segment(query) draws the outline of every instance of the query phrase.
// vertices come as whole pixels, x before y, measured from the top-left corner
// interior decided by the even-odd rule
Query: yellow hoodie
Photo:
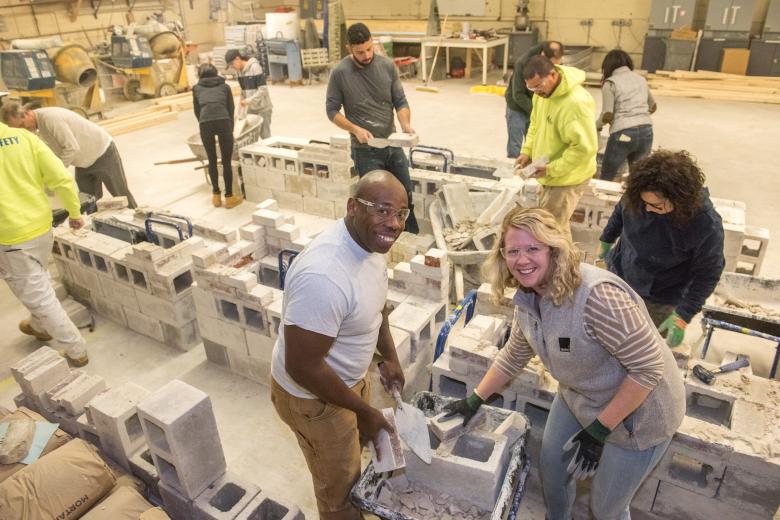
[[[34,134],[24,129],[11,128],[0,122],[0,244],[13,245],[29,241],[47,232],[52,226],[52,210],[43,187],[53,190],[62,201],[72,219],[80,218],[80,204],[74,180],[59,158]]]
[[[585,79],[585,72],[577,68],[555,65],[561,76],[561,81],[548,99],[534,94],[529,129],[521,151],[534,160],[546,155],[549,159],[546,175],[538,180],[540,184],[548,186],[570,186],[580,184],[591,178],[596,173],[596,157],[598,146],[598,141],[595,123],[595,103],[593,97],[581,86]]]

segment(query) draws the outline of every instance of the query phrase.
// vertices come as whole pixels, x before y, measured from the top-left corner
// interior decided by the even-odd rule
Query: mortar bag
[[[106,497],[82,517],[82,520],[138,520],[141,514],[154,507],[142,497],[136,490],[131,487],[125,486],[116,486],[107,497]]]
[[[115,477],[93,447],[80,439],[74,439],[18,472],[0,484],[0,519],[35,519],[74,520],[81,517],[104,496],[111,490],[115,483]]]

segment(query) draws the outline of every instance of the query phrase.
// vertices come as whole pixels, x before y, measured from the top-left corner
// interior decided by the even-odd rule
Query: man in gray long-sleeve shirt
[[[403,150],[397,147],[373,148],[367,144],[372,137],[385,138],[395,132],[394,117],[395,112],[403,132],[415,133],[410,124],[411,114],[398,73],[393,62],[385,56],[374,56],[372,35],[366,25],[357,22],[348,28],[347,35],[349,56],[345,57],[331,72],[326,97],[327,116],[335,125],[351,134],[351,144],[353,161],[360,177],[373,170],[388,170],[399,179],[407,191],[409,208],[413,210],[411,193],[412,187],[409,172],[409,163]],[[419,229],[413,211],[406,222],[406,231],[417,233]],[[344,115],[339,111],[344,107]]]
[[[75,176],[79,191],[92,195],[99,200],[103,195],[102,185],[105,184],[112,196],[127,196],[129,208],[135,208],[137,204],[128,187],[120,155],[112,138],[104,129],[72,111],[64,108],[56,107],[33,108],[29,103],[23,107],[16,103],[7,103],[2,110],[2,119],[9,126],[26,129],[37,134],[62,161],[66,167],[73,165],[76,171]]]

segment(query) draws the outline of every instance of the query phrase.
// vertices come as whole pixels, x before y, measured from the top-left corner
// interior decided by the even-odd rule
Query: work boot
[[[231,209],[237,206],[243,202],[243,198],[239,196],[226,196],[225,201],[225,206],[227,209]]]
[[[86,352],[83,355],[77,358],[74,358],[67,354],[64,356],[69,364],[70,365],[76,368],[84,367],[90,361]]]
[[[220,207],[222,204],[221,198],[221,194],[219,193],[214,193],[212,196],[212,203],[214,207]]]
[[[29,320],[23,320],[19,323],[18,327],[21,332],[27,335],[33,336],[40,341],[45,342],[52,340],[52,337],[48,333],[39,331],[33,328]]]

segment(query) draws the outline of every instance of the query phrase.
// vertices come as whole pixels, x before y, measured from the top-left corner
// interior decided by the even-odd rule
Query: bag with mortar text
[[[75,439],[48,454],[15,474],[0,484],[0,519],[61,520],[73,520],[81,517],[95,504],[112,489],[116,480],[112,472],[96,452],[95,448],[80,439]]]

